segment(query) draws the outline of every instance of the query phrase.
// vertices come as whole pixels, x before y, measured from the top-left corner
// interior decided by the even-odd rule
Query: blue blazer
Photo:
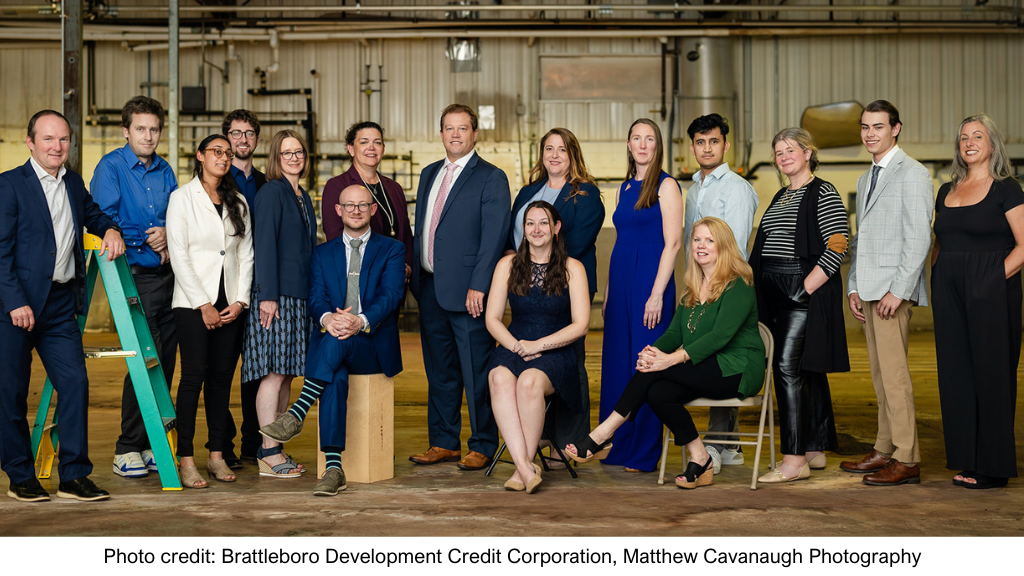
[[[401,242],[372,232],[363,250],[360,274],[360,300],[363,313],[369,322],[370,334],[378,361],[387,377],[393,376],[402,370],[401,348],[398,327],[398,308],[405,289],[405,247]],[[316,247],[312,256],[308,309],[315,328],[311,330],[309,354],[314,356],[324,338],[333,338],[329,333],[319,331],[320,318],[326,313],[345,308],[348,277],[348,264],[344,242],[341,236]],[[333,375],[316,375],[329,383]],[[307,362],[307,367],[317,364]]]
[[[438,303],[443,309],[454,312],[466,312],[466,295],[470,288],[487,294],[496,264],[503,252],[510,226],[510,192],[507,178],[503,171],[474,154],[453,184],[445,203],[435,236],[434,255],[434,279]],[[421,173],[417,195],[414,243],[413,271],[410,286],[414,296],[420,300],[421,259],[427,248],[427,236],[429,225],[424,216],[431,186],[447,160],[441,160],[427,166]]]
[[[578,186],[583,193],[569,199],[572,192],[572,184],[566,183],[553,205],[562,219],[562,237],[568,255],[580,261],[586,270],[590,294],[594,295],[597,290],[597,275],[596,240],[605,220],[605,208],[602,201],[600,190],[594,184],[582,183]],[[544,185],[545,180],[523,187],[517,195],[512,206],[511,214],[514,223],[514,217]],[[515,250],[513,231],[510,229],[505,250]]]
[[[56,259],[56,246],[52,218],[39,180],[29,161],[22,166],[0,174],[0,310],[0,321],[11,323],[10,312],[25,305],[29,305],[35,317],[39,317],[49,293]],[[82,228],[101,237],[110,229],[116,227],[112,219],[103,212],[86,189],[81,175],[67,169],[64,180],[75,229],[75,276],[73,289],[76,296],[77,313],[83,313],[85,286],[85,260]]]
[[[300,188],[301,200],[305,206],[310,222],[308,228],[304,222],[291,185],[286,179],[271,180],[259,189],[254,210],[255,222],[253,233],[254,239],[255,262],[253,298],[254,304],[259,301],[277,301],[281,295],[305,299],[309,293],[309,277],[311,256],[317,241],[316,217],[312,202],[306,191]]]

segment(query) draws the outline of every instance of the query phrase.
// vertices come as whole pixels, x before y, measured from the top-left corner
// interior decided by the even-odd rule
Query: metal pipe
[[[168,102],[168,116],[169,148],[168,161],[177,177],[178,172],[179,150],[179,42],[179,0],[170,0],[168,30],[169,55]]]
[[[319,14],[343,13],[452,12],[547,12],[588,11],[594,9],[594,4],[524,5],[488,5],[484,6],[460,5],[391,5],[369,6],[361,4],[342,6],[189,6],[177,7],[177,0],[173,0],[170,6],[117,6],[116,10],[119,15],[135,13],[151,13],[174,7],[181,13],[315,13]],[[599,7],[602,13],[618,11],[645,12],[801,12],[897,12],[914,13],[930,12],[997,13],[1011,13],[1018,14],[1024,11],[1019,7],[1003,5],[939,6],[901,6],[883,5],[871,6],[849,5],[844,6],[828,5],[694,5],[678,4],[665,5],[604,4]],[[40,5],[3,6],[5,12],[27,12],[39,14]]]

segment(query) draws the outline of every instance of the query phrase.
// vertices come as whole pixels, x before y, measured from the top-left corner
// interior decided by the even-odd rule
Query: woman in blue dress
[[[607,419],[635,370],[638,353],[657,339],[668,328],[675,300],[674,270],[677,254],[682,244],[683,202],[678,183],[661,169],[663,162],[663,140],[659,126],[651,119],[638,119],[631,125],[627,142],[628,179],[619,187],[613,221],[617,235],[610,261],[602,311],[604,319],[600,421]],[[646,405],[638,413],[634,421],[624,424],[615,433],[613,447],[603,463],[625,466],[627,471],[654,471],[661,453],[661,422]]]
[[[541,481],[540,467],[533,464],[545,419],[545,398],[554,394],[573,412],[582,412],[582,404],[574,342],[585,336],[589,326],[590,306],[586,270],[578,260],[568,257],[560,232],[561,219],[554,207],[546,201],[535,201],[528,205],[524,218],[524,238],[515,254],[505,256],[498,262],[492,279],[485,315],[486,328],[499,344],[488,362],[488,379],[494,417],[517,470],[505,484],[505,489],[533,493]],[[507,300],[511,306],[512,319],[507,329],[502,320]]]

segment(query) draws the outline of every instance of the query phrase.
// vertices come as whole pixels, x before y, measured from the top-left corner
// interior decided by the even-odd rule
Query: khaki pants
[[[877,302],[863,302],[868,355],[873,383],[878,403],[878,430],[874,449],[889,455],[903,463],[920,463],[913,388],[907,358],[909,335],[909,322],[912,315],[912,302],[903,300],[891,319],[884,320],[877,316]]]

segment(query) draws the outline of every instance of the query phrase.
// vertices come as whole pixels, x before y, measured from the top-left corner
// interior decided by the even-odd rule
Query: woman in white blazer
[[[206,467],[211,477],[226,482],[235,481],[235,476],[224,462],[223,451],[230,440],[226,433],[230,387],[241,351],[245,312],[249,304],[253,270],[253,248],[248,205],[229,173],[232,157],[229,141],[223,135],[212,135],[201,141],[197,154],[193,180],[171,193],[167,210],[167,232],[169,252],[175,279],[172,307],[180,340],[181,372],[176,404],[178,439],[177,451],[183,487],[204,488],[208,486],[195,467],[193,444],[199,395],[203,390],[207,417],[209,458]]]

